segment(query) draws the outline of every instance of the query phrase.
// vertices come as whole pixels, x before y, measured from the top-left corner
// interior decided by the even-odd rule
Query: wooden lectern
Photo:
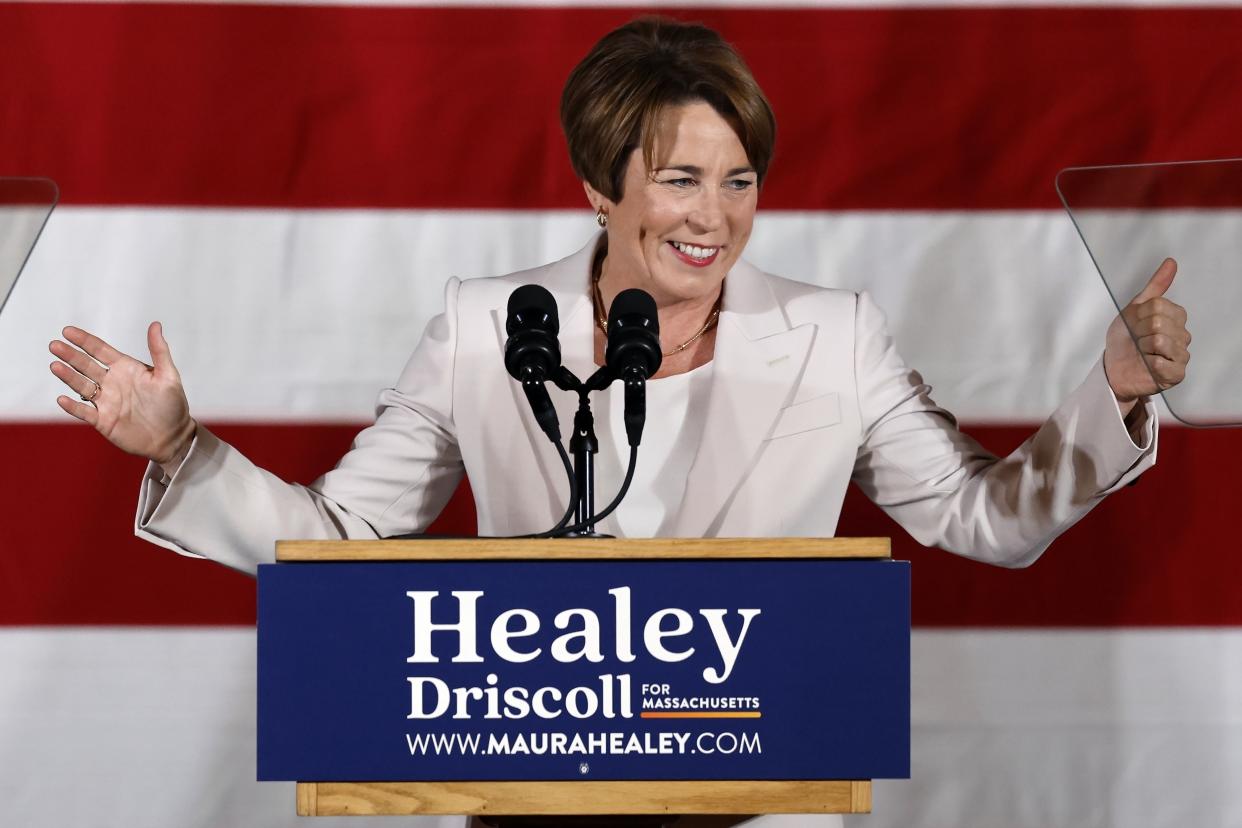
[[[339,677],[349,666],[328,666],[334,657],[345,665],[375,636],[364,628],[357,636],[365,641],[333,644],[342,655],[325,654],[324,668],[335,678],[329,681],[307,665],[316,661],[322,641],[335,638],[345,621],[324,618],[338,600],[327,596],[358,594],[353,607],[341,609],[341,618],[358,618],[390,604],[398,620],[383,622],[383,629],[399,625],[402,638],[399,651],[390,646],[386,651],[399,657],[410,651],[409,613],[398,615],[415,595],[445,596],[435,611],[446,619],[448,596],[476,594],[449,591],[476,582],[453,575],[445,583],[438,582],[454,565],[466,567],[480,578],[489,575],[489,568],[503,567],[496,579],[499,583],[522,581],[532,596],[517,599],[516,606],[525,607],[535,600],[534,594],[555,593],[559,570],[549,562],[564,562],[576,568],[562,579],[573,587],[569,592],[592,593],[592,583],[585,575],[595,573],[599,567],[625,567],[603,576],[602,588],[651,572],[650,582],[667,591],[661,601],[693,595],[696,588],[709,597],[688,606],[717,606],[710,602],[718,599],[726,608],[733,597],[717,599],[715,596],[747,595],[734,605],[757,607],[734,619],[727,609],[698,609],[698,616],[680,608],[657,610],[632,642],[629,622],[623,636],[618,619],[614,633],[618,648],[638,650],[644,643],[666,657],[653,668],[632,654],[626,653],[636,672],[633,695],[638,696],[638,680],[660,675],[658,669],[687,670],[697,641],[695,671],[708,662],[707,631],[702,639],[690,638],[685,619],[699,622],[700,627],[711,627],[718,643],[725,642],[719,653],[732,655],[738,667],[729,686],[720,676],[722,667],[708,667],[701,673],[723,683],[709,687],[725,688],[750,679],[741,675],[767,653],[756,653],[760,646],[772,651],[772,665],[752,672],[757,677],[775,680],[777,689],[764,689],[762,712],[648,712],[647,705],[672,704],[668,699],[642,697],[642,712],[629,714],[630,728],[639,723],[668,728],[669,722],[657,717],[680,718],[679,727],[705,727],[703,718],[737,726],[738,720],[748,717],[751,725],[792,727],[811,767],[821,760],[816,751],[832,752],[833,744],[850,744],[850,738],[891,742],[883,750],[898,757],[882,775],[907,776],[909,759],[909,565],[891,561],[889,539],[651,539],[651,540],[601,540],[601,539],[517,540],[284,541],[277,544],[277,564],[260,568],[260,779],[290,778],[287,774],[301,772],[301,762],[317,749],[313,732],[339,717],[326,707],[336,703],[317,696],[296,711],[293,695],[317,693],[318,681],[333,698],[350,699]],[[488,824],[532,825],[518,818],[538,815],[654,815],[652,825],[666,824],[672,815],[763,814],[763,813],[869,813],[871,806],[871,779],[809,779],[801,769],[794,778],[685,778],[698,773],[692,757],[649,757],[654,765],[637,770],[638,778],[615,778],[630,771],[637,759],[618,760],[611,766],[602,757],[572,765],[585,774],[599,764],[606,778],[574,778],[564,759],[554,766],[549,756],[506,758],[507,766],[536,775],[536,778],[486,778],[496,766],[483,764],[480,778],[427,778],[443,762],[439,756],[404,760],[421,776],[417,780],[396,781],[389,770],[377,770],[385,780],[297,781],[297,811],[300,816],[461,814],[481,816]],[[535,610],[510,609],[493,623],[494,646],[497,635],[508,653],[520,649],[522,659],[542,658],[557,650],[531,632]],[[793,693],[811,703],[812,715],[826,716],[806,727],[820,732],[798,731],[807,713],[785,715],[793,703],[786,704],[782,693],[801,676],[822,670],[826,675],[852,677],[856,672],[885,687],[879,695],[867,686],[841,691],[839,685],[848,684],[816,673],[816,685]],[[783,596],[803,591],[815,601],[821,594],[826,605],[814,611],[832,629],[774,630],[786,610]],[[880,603],[868,592],[876,578],[885,583],[879,589],[892,599],[886,615],[899,615],[879,625],[887,628],[883,638],[869,639],[866,631],[838,629]],[[764,732],[765,756],[737,760],[737,766],[755,769],[751,776],[783,772],[781,737]],[[813,649],[835,635],[864,656],[836,656],[837,650],[829,650],[830,656],[812,655],[813,662],[801,667],[796,666],[796,641],[800,637]],[[852,729],[870,714],[854,715],[860,699],[886,694],[884,724],[873,734],[854,735]],[[360,771],[331,764],[338,758],[347,764],[346,754],[353,748],[325,732],[323,752],[328,755],[318,767],[325,773],[348,774]],[[462,631],[442,624],[426,634],[428,641],[457,642],[462,647]],[[381,685],[380,695],[399,695],[405,705],[410,692],[400,677]],[[405,728],[416,712],[389,715],[383,728]],[[482,704],[483,678],[476,690],[453,696],[459,703]],[[793,589],[772,584],[773,573],[797,570]],[[587,610],[564,610],[556,619],[557,630],[569,627],[574,613],[588,614]],[[542,771],[531,766],[537,760],[554,767],[560,778],[537,778]],[[749,597],[752,588],[776,589],[780,600]],[[287,607],[307,607],[305,618],[286,622]],[[496,671],[510,670],[507,662],[498,667],[484,665],[478,669],[490,670],[485,682],[496,684]],[[565,666],[550,662],[535,674],[541,681]],[[611,671],[598,679],[611,679],[622,668],[602,662],[593,672]],[[446,658],[421,670],[457,668]],[[832,767],[853,768],[847,757],[832,757]],[[856,578],[863,586],[843,585],[834,596],[832,584]],[[629,586],[609,592],[619,605],[621,590],[630,599]],[[309,679],[293,679],[292,670],[311,670]],[[412,670],[413,657],[401,658],[400,670]],[[832,709],[820,712],[818,688],[823,687],[825,705]],[[525,629],[510,616],[527,612]],[[487,606],[487,599],[471,599],[470,609]],[[684,704],[705,703],[699,690]],[[634,587],[635,607],[648,590]],[[369,725],[357,725],[347,731],[350,739]],[[666,694],[670,685],[642,684],[642,692],[662,686]],[[375,741],[388,747],[393,738],[386,734]],[[265,760],[265,751],[291,756]],[[865,619],[856,622],[870,630],[878,625]],[[555,631],[551,623],[540,627],[550,637]],[[518,821],[494,823],[500,814]],[[355,589],[351,577],[368,578]],[[743,616],[755,632],[747,639],[749,628],[740,623]],[[283,587],[294,578],[307,585]],[[472,728],[489,723],[481,714]],[[733,762],[731,757],[712,757],[712,761]],[[308,629],[307,624],[324,623],[320,630]],[[390,662],[399,660],[391,655],[375,657]],[[686,761],[677,767],[658,762]],[[558,727],[574,727],[574,721],[561,722]],[[291,637],[304,636],[304,643],[291,642]],[[673,688],[685,685],[674,675]],[[470,661],[467,654],[451,661]],[[828,694],[846,692],[839,700]],[[411,756],[415,745],[407,738]],[[857,599],[857,607],[843,605]],[[821,587],[806,582],[822,580]],[[441,718],[446,723],[452,719],[445,713]]]

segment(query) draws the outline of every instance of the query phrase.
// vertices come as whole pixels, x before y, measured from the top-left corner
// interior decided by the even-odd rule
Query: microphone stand
[[[562,366],[560,373],[553,377],[555,384],[563,390],[576,392],[580,401],[574,418],[573,431],[569,446],[573,461],[577,492],[574,525],[582,525],[581,530],[567,534],[566,537],[609,538],[613,536],[594,532],[594,456],[599,449],[590,402],[590,393],[606,388],[615,379],[606,367],[599,368],[584,384],[566,368]]]
[[[598,442],[594,429],[594,419],[590,408],[589,397],[586,393],[579,393],[579,407],[574,418],[574,432],[569,445],[574,464],[575,475],[578,489],[578,499],[574,520],[574,524],[585,524],[582,531],[570,534],[575,537],[604,537],[594,532],[593,516],[595,512],[594,495],[594,456],[598,451]]]

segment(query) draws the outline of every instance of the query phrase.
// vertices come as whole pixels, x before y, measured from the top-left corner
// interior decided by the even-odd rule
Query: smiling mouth
[[[720,247],[703,247],[670,240],[669,244],[681,260],[696,266],[704,266],[714,261],[721,249]]]

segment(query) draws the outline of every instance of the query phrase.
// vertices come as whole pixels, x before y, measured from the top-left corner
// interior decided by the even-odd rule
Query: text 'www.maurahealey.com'
[[[662,755],[763,754],[758,732],[721,732],[679,733],[675,732],[641,733],[610,732],[589,734],[548,732],[523,734],[443,733],[405,734],[411,756],[444,755],[478,755],[482,756],[547,755],[581,756],[602,755]]]

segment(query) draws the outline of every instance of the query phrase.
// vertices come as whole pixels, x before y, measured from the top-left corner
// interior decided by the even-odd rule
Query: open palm
[[[153,322],[148,329],[148,344],[153,365],[149,365],[119,351],[100,338],[77,327],[66,327],[63,332],[66,341],[54,340],[48,348],[59,360],[51,364],[51,372],[77,394],[78,400],[62,394],[56,401],[67,413],[91,425],[113,444],[125,451],[165,465],[172,461],[189,442],[195,428],[181,381],[159,322]]]

